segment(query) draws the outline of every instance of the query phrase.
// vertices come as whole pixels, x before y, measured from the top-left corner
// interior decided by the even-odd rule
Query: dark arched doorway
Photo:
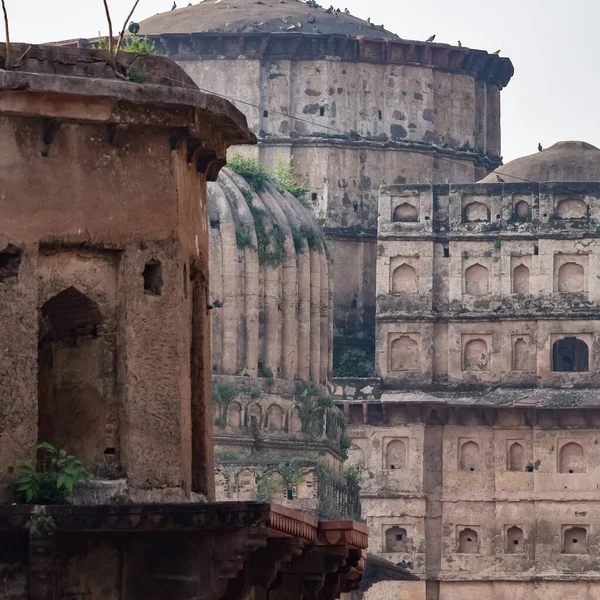
[[[585,372],[589,370],[589,351],[586,343],[574,337],[567,337],[556,341],[553,346],[553,357],[552,370],[556,372]]]
[[[105,336],[102,331],[103,317],[98,305],[76,289],[71,287],[52,297],[41,307],[38,355],[38,440],[66,449],[82,461],[86,467],[96,474],[105,475],[114,474],[118,459],[116,444],[116,415],[111,415],[108,398],[110,391],[106,376]]]

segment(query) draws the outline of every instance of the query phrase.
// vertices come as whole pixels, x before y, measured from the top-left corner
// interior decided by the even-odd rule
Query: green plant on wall
[[[298,184],[292,170],[291,164],[293,159],[293,155],[288,161],[283,159],[278,161],[273,171],[273,180],[279,185],[298,199],[306,208],[310,208],[307,199],[308,188],[304,185]]]
[[[145,37],[134,34],[124,39],[121,49],[125,52],[141,54],[157,55],[158,54],[153,41],[149,40]]]
[[[274,473],[262,477],[259,481],[257,489],[252,495],[252,500],[258,502],[271,502],[275,494],[282,486],[284,482],[282,476],[278,473]]]
[[[75,488],[89,482],[89,474],[80,461],[63,449],[59,449],[48,443],[44,442],[37,445],[38,459],[23,459],[16,461],[14,465],[9,467],[9,473],[15,475],[14,492],[18,499],[28,504],[64,504],[68,502],[68,498]]]
[[[237,154],[227,161],[227,167],[244,178],[249,184],[255,192],[259,193],[264,190],[269,179],[269,174],[259,161],[250,158],[246,158],[241,154]]]

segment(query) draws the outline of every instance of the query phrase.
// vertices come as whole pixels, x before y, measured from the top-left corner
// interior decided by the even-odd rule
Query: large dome
[[[600,149],[590,144],[580,141],[561,141],[542,151],[513,160],[498,168],[485,178],[480,183],[494,183],[498,181],[497,174],[506,182],[595,182],[600,181]]]
[[[306,208],[291,194],[270,181],[257,193],[246,179],[227,169],[222,169],[216,182],[207,184],[210,225],[210,298],[212,305],[212,343],[213,373],[228,375],[246,374],[252,376],[271,371],[274,377],[291,380],[296,378],[325,383],[331,370],[332,308],[332,276],[323,235],[310,210]]]
[[[238,0],[234,2],[226,0],[206,0],[198,4],[155,15],[141,22],[140,33],[144,35],[154,35],[211,32],[236,33],[283,32],[333,34],[398,39],[396,35],[366,21],[343,12],[329,11],[313,2],[309,4],[298,0]]]

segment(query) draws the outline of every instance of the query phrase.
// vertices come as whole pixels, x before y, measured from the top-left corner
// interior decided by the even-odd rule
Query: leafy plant
[[[360,467],[354,466],[349,468],[344,472],[344,477],[348,485],[355,486],[360,486],[360,481],[361,471]]]
[[[243,177],[257,193],[263,191],[269,178],[269,174],[259,161],[250,158],[246,158],[241,154],[237,154],[227,161],[227,167]]]
[[[298,199],[306,208],[310,208],[307,199],[308,188],[306,186],[298,184],[291,168],[292,157],[288,160],[279,160],[273,171],[273,180],[282,187]]]
[[[37,445],[38,455],[38,460],[24,459],[16,461],[15,465],[9,467],[9,473],[16,474],[16,480],[14,486],[15,495],[27,504],[62,504],[67,503],[68,497],[76,487],[89,482],[89,474],[80,461],[63,449],[58,449],[51,444],[44,442]]]
[[[500,249],[502,245],[502,241],[500,238],[496,238],[493,243],[495,249]]]
[[[370,377],[374,375],[374,369],[373,362],[364,350],[360,349],[347,349],[342,355],[338,366],[335,370],[335,377],[354,377],[358,378],[365,377]]]
[[[36,532],[44,535],[49,536],[53,535],[56,530],[57,526],[54,518],[50,515],[40,514],[36,514],[32,519],[31,524],[31,528],[32,532]]]
[[[270,387],[271,386],[275,383],[274,376],[273,372],[271,368],[260,365],[258,369],[258,376],[262,378],[266,378],[267,379],[267,383]]]
[[[243,225],[236,228],[236,242],[239,249],[242,249],[248,247],[253,247],[252,232],[251,227]]]
[[[138,36],[137,34],[133,34],[127,38],[126,37],[121,49],[125,52],[143,54],[156,55],[158,54],[153,41],[149,40],[145,37]]]
[[[225,429],[227,424],[227,414],[230,403],[237,397],[240,392],[240,388],[234,384],[226,382],[218,382],[213,384],[213,400],[221,405],[221,416],[215,419],[215,425],[221,429]]]
[[[252,495],[252,500],[258,502],[270,502],[277,491],[279,490],[283,483],[283,479],[281,475],[277,473],[260,478],[257,490]]]

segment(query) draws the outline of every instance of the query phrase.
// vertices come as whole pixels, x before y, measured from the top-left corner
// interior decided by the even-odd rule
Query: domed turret
[[[588,143],[580,141],[561,141],[542,151],[513,160],[499,167],[480,182],[485,183],[496,183],[498,174],[505,182],[585,182],[600,181],[600,149]]]
[[[242,176],[223,168],[216,183],[208,185],[209,215],[211,225],[210,276],[211,301],[213,306],[212,327],[213,372],[226,375],[246,374],[254,377],[261,371],[270,371],[275,377],[291,380],[295,378],[326,382],[331,364],[332,308],[332,289],[330,267],[321,231],[311,213],[291,194],[269,180],[258,192]]]
[[[206,0],[198,4],[156,15],[140,22],[140,34],[145,35],[152,35],[213,32],[234,33],[266,33],[287,32],[321,34],[331,34],[394,39],[398,39],[398,36],[378,26],[349,14],[319,6],[316,2],[304,2],[297,0],[287,0],[283,2],[257,2],[253,0],[237,0],[233,3],[219,0]]]

